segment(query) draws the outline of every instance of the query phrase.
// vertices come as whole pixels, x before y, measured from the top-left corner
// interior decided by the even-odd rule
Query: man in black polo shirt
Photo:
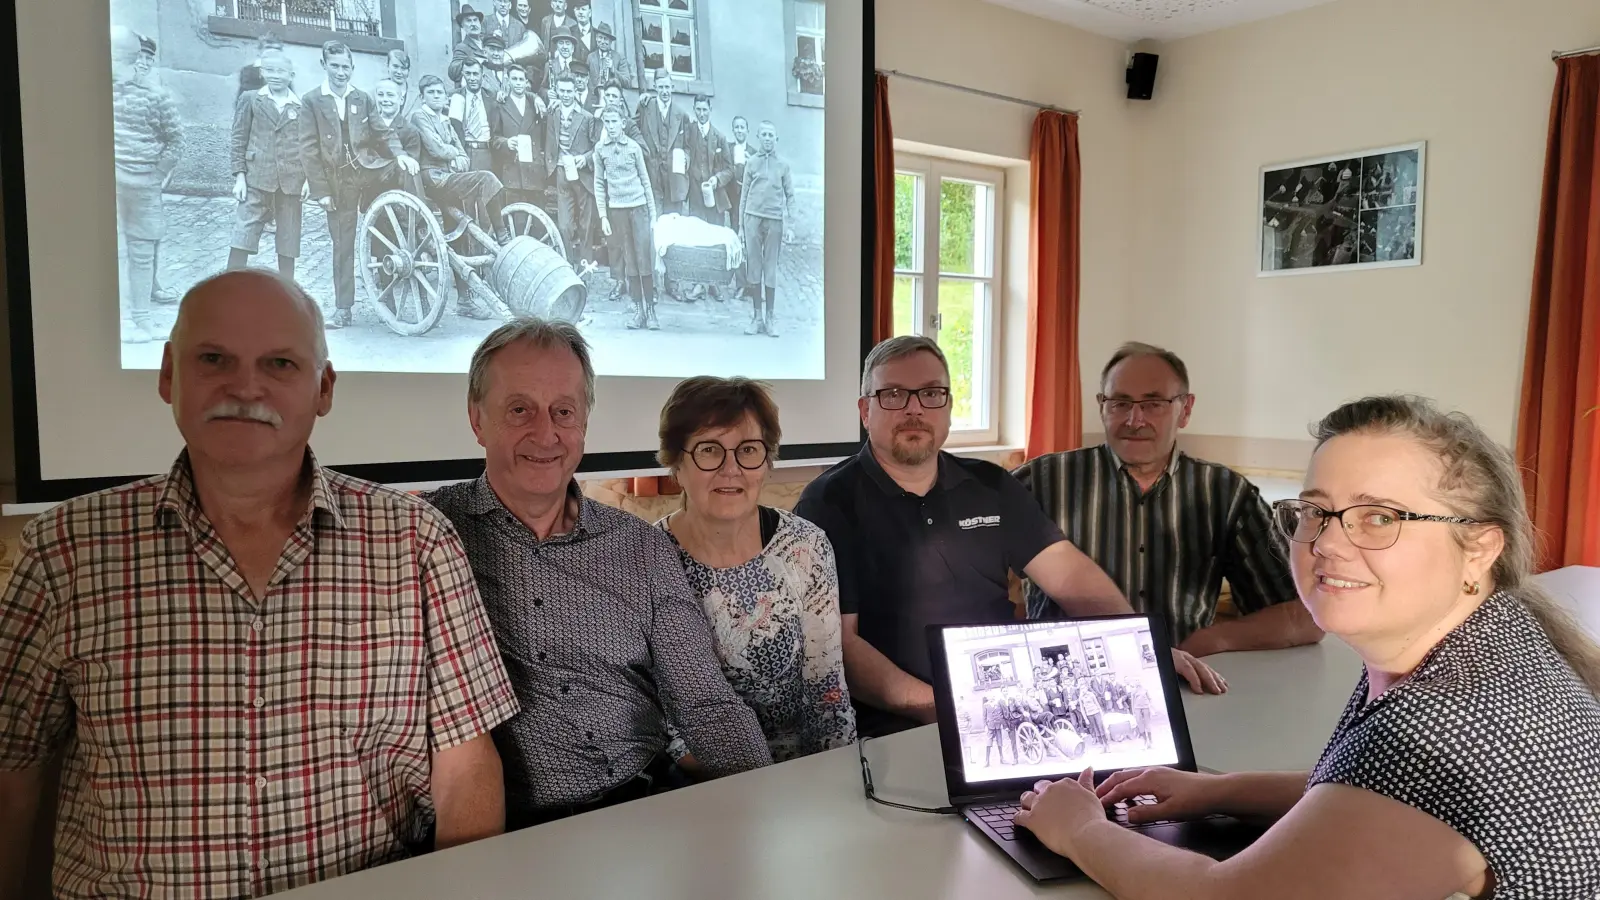
[[[1130,605],[1103,570],[1068,541],[1018,481],[998,465],[939,452],[950,428],[948,364],[936,343],[923,337],[905,336],[884,341],[870,353],[864,365],[860,413],[869,438],[858,455],[831,468],[805,489],[795,511],[826,530],[835,551],[839,571],[844,660],[849,688],[858,705],[858,727],[864,735],[883,734],[936,720],[925,631],[926,625],[1001,622],[1017,618],[1008,594],[1008,573],[1024,575],[1074,615],[1129,613]],[[1224,689],[1220,677],[1184,652],[1175,652],[1177,672],[1197,691]]]

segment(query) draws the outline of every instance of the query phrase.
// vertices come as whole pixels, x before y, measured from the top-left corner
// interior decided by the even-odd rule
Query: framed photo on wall
[[[1421,265],[1426,154],[1425,141],[1353,153],[1262,167],[1258,181],[1259,241],[1259,275],[1264,276]]]

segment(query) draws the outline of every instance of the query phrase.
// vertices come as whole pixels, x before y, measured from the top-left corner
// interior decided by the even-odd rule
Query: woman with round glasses
[[[837,572],[832,548],[822,529],[792,514],[758,503],[781,439],[777,408],[765,387],[748,379],[699,377],[682,382],[667,401],[660,418],[658,459],[684,488],[683,508],[657,523],[676,543],[690,583],[702,603],[712,628],[725,676],[758,717],[776,762],[852,743],[857,731],[843,670]],[[679,758],[684,768],[694,771],[693,759]],[[682,758],[683,746],[674,740],[674,755]]]
[[[1328,415],[1314,431],[1318,441],[1300,498],[1275,504],[1275,521],[1291,543],[1291,565],[1301,598],[1320,627],[1351,645],[1365,662],[1364,673],[1312,772],[1211,775],[1159,769],[1117,772],[1095,788],[1092,776],[1042,783],[1024,795],[1017,821],[1120,898],[1437,898],[1492,897],[1496,900],[1596,900],[1600,884],[1600,649],[1531,578],[1535,539],[1513,457],[1464,416],[1444,413],[1414,397],[1374,397],[1349,404]],[[1270,821],[1271,829],[1244,852],[1223,863],[1169,847],[1107,823],[1102,807],[1136,795],[1154,795],[1159,802],[1130,811],[1130,821],[1186,819],[1217,813]]]

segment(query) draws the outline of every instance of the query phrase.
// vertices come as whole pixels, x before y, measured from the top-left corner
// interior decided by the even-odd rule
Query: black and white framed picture
[[[122,367],[156,368],[183,289],[209,274],[245,265],[275,268],[298,279],[323,308],[331,354],[345,372],[460,373],[482,337],[515,314],[571,320],[590,338],[600,376],[681,377],[705,371],[703,359],[677,351],[687,341],[716,341],[724,370],[771,380],[823,378],[824,128],[827,77],[860,84],[861,72],[827,73],[827,0],[106,0],[110,6],[120,242]]]
[[[1426,142],[1415,143],[1263,167],[1259,179],[1259,274],[1263,276],[1419,265],[1421,260],[1426,151]]]

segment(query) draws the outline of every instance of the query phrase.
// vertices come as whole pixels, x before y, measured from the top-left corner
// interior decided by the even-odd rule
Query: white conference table
[[[324,882],[286,894],[294,900],[521,900],[525,898],[711,900],[916,897],[1005,899],[1026,897],[1101,898],[1109,896],[1088,880],[1040,887],[958,817],[906,812],[873,804],[864,798],[856,750],[851,746]],[[1211,771],[1307,770],[1313,766],[1359,675],[1359,661],[1344,644],[1330,637],[1317,646],[1270,652],[1220,655],[1209,660],[1230,682],[1229,694],[1205,697],[1183,693],[1198,764]],[[936,729],[930,726],[867,742],[866,748],[879,797],[916,805],[941,806],[948,802]]]

